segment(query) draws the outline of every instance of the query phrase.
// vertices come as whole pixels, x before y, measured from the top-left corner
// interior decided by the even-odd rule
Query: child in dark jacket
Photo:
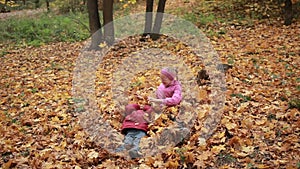
[[[116,151],[119,152],[124,150],[127,149],[131,158],[136,158],[141,156],[140,152],[139,151],[139,144],[142,137],[146,136],[148,129],[149,120],[151,115],[152,109],[150,106],[146,105],[141,109],[139,105],[137,104],[130,104],[125,107],[125,118],[122,124],[122,126],[121,130],[122,134],[125,134],[124,143],[124,144],[119,147]]]

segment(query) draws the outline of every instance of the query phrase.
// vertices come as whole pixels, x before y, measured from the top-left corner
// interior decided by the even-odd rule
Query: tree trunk
[[[47,11],[50,12],[50,5],[49,1],[51,0],[46,0],[46,3]]]
[[[158,9],[157,7],[157,12],[154,25],[153,29],[153,33],[151,37],[153,40],[157,40],[160,36],[159,34],[160,32],[163,16],[164,11],[165,7],[166,0],[159,0]]]
[[[34,3],[35,3],[35,7],[36,9],[40,7],[40,0],[35,0]]]
[[[114,33],[113,16],[113,0],[103,0],[103,12],[104,30],[104,38],[106,42],[108,45],[112,45],[113,44],[115,39],[114,38]]]
[[[151,32],[152,26],[152,22],[153,14],[152,16],[153,8],[154,0],[147,0],[146,3],[146,14],[145,18],[146,16],[144,32],[143,36],[149,35]]]
[[[290,0],[285,0],[284,15],[284,25],[291,25],[293,17],[292,5],[292,1]]]
[[[92,40],[90,48],[91,50],[94,49],[99,49],[99,44],[101,43],[102,39],[101,25],[99,18],[99,16],[97,0],[87,0],[87,5],[89,18],[89,22],[90,32],[92,36]]]

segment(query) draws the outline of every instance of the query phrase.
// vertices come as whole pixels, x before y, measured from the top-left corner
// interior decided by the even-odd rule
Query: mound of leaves
[[[300,62],[299,53],[299,23],[295,23],[288,27],[283,28],[261,23],[255,23],[255,27],[247,27],[240,29],[230,26],[224,26],[226,34],[211,37],[211,41],[223,62],[233,66],[226,74],[226,101],[221,121],[211,138],[204,142],[199,139],[199,132],[203,126],[202,122],[207,116],[206,111],[210,96],[209,83],[199,86],[199,98],[202,104],[198,113],[197,121],[193,126],[189,137],[181,143],[169,150],[155,156],[132,160],[110,153],[100,147],[96,140],[92,140],[87,132],[80,126],[73,106],[75,101],[71,94],[73,71],[75,67],[75,62],[83,45],[82,43],[59,43],[47,45],[37,48],[33,47],[7,50],[0,58],[1,63],[0,72],[0,118],[0,164],[2,168],[139,168],[276,168],[298,168],[300,161],[299,129],[300,111],[294,106],[294,102],[300,94],[299,87]],[[101,71],[117,64],[116,60],[123,57],[136,50],[139,45],[154,46],[164,48],[181,54],[194,70],[195,77],[203,67],[187,49],[184,45],[173,42],[170,46],[164,39],[160,41],[143,43],[137,38],[129,38],[122,44],[118,44],[123,50],[112,51],[104,58],[97,74],[96,91],[98,106],[100,111],[106,118],[111,120],[111,125],[117,129],[121,124],[121,117],[110,103],[112,98],[109,94],[111,71]],[[158,70],[150,70],[132,79],[127,79],[130,86],[128,93],[132,102],[144,103],[143,93],[151,93],[150,87],[159,85]],[[172,117],[167,115],[162,117],[152,129],[154,134],[166,125],[172,122]],[[176,110],[169,110],[170,114],[176,115]],[[133,93],[140,92],[141,97],[136,97]]]

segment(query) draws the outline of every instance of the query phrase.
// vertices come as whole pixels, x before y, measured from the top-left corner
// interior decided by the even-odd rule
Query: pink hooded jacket
[[[156,92],[156,97],[160,99],[163,99],[163,104],[167,106],[173,106],[177,105],[181,102],[182,98],[181,91],[182,93],[182,89],[180,84],[177,80],[173,80],[171,84],[170,85],[166,87],[164,84],[160,84]]]

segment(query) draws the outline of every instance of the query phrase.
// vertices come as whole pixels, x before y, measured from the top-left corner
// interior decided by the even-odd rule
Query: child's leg
[[[133,131],[128,131],[124,139],[124,145],[126,149],[130,149],[133,145],[133,143],[135,136],[135,132]]]
[[[116,149],[116,152],[120,152],[126,149],[128,150],[129,149],[133,146],[134,135],[135,134],[131,132],[133,131],[128,131],[124,138],[123,143],[121,146]]]
[[[141,130],[137,130],[135,133],[135,134],[134,138],[132,142],[133,146],[131,150],[139,151],[137,150],[139,150],[139,146],[141,138],[142,138],[147,135],[146,134],[145,132]]]
[[[139,146],[141,138],[145,136],[146,134],[145,132],[141,130],[137,130],[136,133],[136,134],[133,141],[133,148],[130,149],[129,152],[130,157],[134,159],[134,158],[138,158],[142,156],[142,155],[139,151]]]

